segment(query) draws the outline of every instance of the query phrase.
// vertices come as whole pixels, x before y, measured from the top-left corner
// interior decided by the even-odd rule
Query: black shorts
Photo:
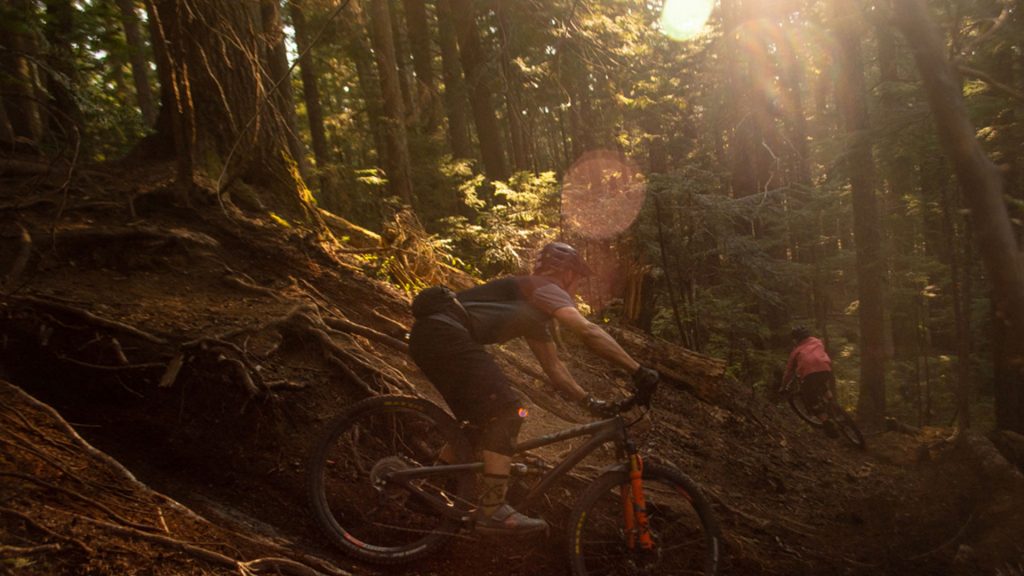
[[[410,335],[409,352],[413,359],[443,397],[457,418],[481,427],[503,410],[520,405],[520,400],[512,390],[506,377],[493,358],[482,345],[474,341],[467,330],[436,319],[426,318],[415,322]]]
[[[823,404],[830,381],[833,376],[831,371],[823,371],[809,374],[802,379],[800,392],[804,405],[810,409],[816,409]]]

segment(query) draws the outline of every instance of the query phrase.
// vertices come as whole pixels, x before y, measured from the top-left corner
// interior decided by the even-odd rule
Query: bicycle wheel
[[[836,404],[832,406],[833,419],[841,436],[855,446],[861,449],[866,449],[866,444],[862,434],[854,421],[845,411],[841,406]]]
[[[823,424],[822,420],[811,412],[805,405],[799,392],[790,394],[789,399],[789,404],[798,416],[813,427],[818,428],[822,428]]]
[[[595,480],[580,498],[570,517],[568,547],[572,572],[575,576],[635,575],[664,576],[703,574],[707,576],[716,575],[720,559],[721,536],[714,514],[696,484],[681,472],[673,468],[645,463],[643,474],[644,495],[655,547],[653,551],[642,551],[628,547],[623,512],[623,489],[630,490],[629,472],[623,469],[607,472]]]
[[[456,422],[436,405],[421,399],[398,396],[382,396],[361,401],[351,406],[331,423],[327,433],[311,455],[309,463],[308,496],[317,521],[329,538],[349,554],[366,561],[384,564],[408,562],[429,554],[448,541],[459,529],[459,520],[443,515],[406,487],[385,480],[388,472],[438,463],[442,449],[449,445],[458,462],[467,462],[471,451]],[[473,488],[474,473],[466,472],[455,475],[413,480],[417,489],[443,499],[453,507],[468,506]]]

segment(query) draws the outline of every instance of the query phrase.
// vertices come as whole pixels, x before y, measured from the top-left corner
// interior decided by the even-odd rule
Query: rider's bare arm
[[[567,328],[579,336],[589,348],[604,358],[633,373],[639,368],[640,364],[629,355],[610,335],[601,328],[588,320],[574,307],[563,307],[553,313],[554,318],[563,326]]]
[[[558,357],[555,344],[551,341],[543,341],[527,339],[527,343],[553,385],[561,391],[564,395],[577,402],[581,401],[588,396],[587,392],[577,383],[568,370]]]

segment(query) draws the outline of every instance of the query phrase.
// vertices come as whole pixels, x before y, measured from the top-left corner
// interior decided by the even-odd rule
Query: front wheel
[[[650,526],[655,545],[652,551],[629,545],[630,536],[624,525],[624,500],[631,488],[628,470],[618,470],[607,472],[595,480],[580,498],[570,518],[568,544],[572,574],[576,576],[634,575],[665,576],[702,574],[709,576],[717,574],[720,558],[721,536],[713,511],[696,484],[681,472],[673,468],[646,463],[643,472],[643,489]]]
[[[842,407],[835,405],[832,408],[833,416],[836,426],[841,436],[856,447],[863,450],[866,449],[866,444],[862,434],[854,421],[845,411]]]
[[[382,396],[361,401],[351,406],[333,421],[309,459],[309,498],[314,515],[323,531],[342,549],[361,560],[383,564],[410,562],[430,553],[448,541],[459,529],[458,521],[433,509],[422,495],[449,502],[452,507],[469,507],[474,475],[468,472],[442,476],[435,475],[412,481],[416,485],[402,485],[388,480],[391,473],[424,466],[468,461],[470,450],[455,420],[434,404],[422,399],[398,396]]]

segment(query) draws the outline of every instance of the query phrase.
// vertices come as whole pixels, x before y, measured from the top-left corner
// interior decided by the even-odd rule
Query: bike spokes
[[[354,410],[339,420],[311,463],[311,500],[324,529],[345,548],[371,561],[396,562],[423,552],[459,530],[458,512],[444,513],[466,504],[472,475],[466,471],[427,476],[418,474],[418,469],[436,465],[446,447],[462,441],[453,422],[438,410],[423,410],[419,402],[402,400],[395,404],[367,403],[366,409]]]
[[[717,546],[717,540],[708,538],[708,531],[685,489],[680,485],[664,477],[643,477],[643,492],[651,546],[647,548],[642,545],[636,517],[624,512],[624,494],[631,500],[632,483],[624,474],[620,482],[602,487],[603,492],[600,496],[593,495],[586,511],[574,526],[576,554],[573,565],[576,573],[588,576],[609,575],[662,575],[669,576],[707,573],[709,556],[718,554],[709,550],[709,546]]]

